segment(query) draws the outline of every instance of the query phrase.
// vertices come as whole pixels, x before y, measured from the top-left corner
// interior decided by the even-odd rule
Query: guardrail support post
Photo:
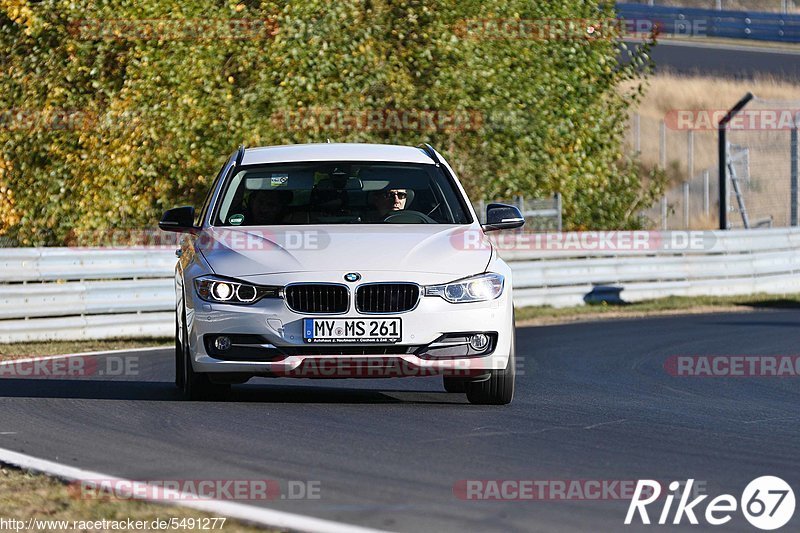
[[[557,220],[557,224],[558,232],[561,233],[563,228],[562,215],[562,197],[559,191],[555,195],[557,214],[558,219]]]

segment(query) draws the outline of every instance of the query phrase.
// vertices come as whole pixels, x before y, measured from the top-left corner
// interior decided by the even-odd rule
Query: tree
[[[153,227],[164,208],[184,204],[199,205],[217,169],[238,144],[259,145],[335,141],[408,143],[431,142],[451,160],[473,199],[563,193],[566,228],[632,228],[641,225],[636,212],[650,203],[659,189],[658,181],[642,183],[632,162],[623,157],[622,138],[627,110],[637,95],[620,93],[621,82],[645,76],[646,48],[629,65],[618,64],[619,34],[609,33],[610,38],[587,38],[573,35],[544,38],[523,32],[513,38],[514,21],[586,19],[600,22],[613,17],[613,8],[593,2],[468,1],[372,0],[219,3],[191,0],[177,5],[148,0],[140,2],[67,2],[51,0],[33,4],[7,0],[0,9],[0,47],[3,51],[0,103],[5,111],[0,129],[0,233],[22,245],[61,244],[75,233],[116,228]],[[380,129],[331,124],[330,118],[378,113],[393,117],[438,110],[446,119],[466,117],[465,123],[430,127],[387,121]],[[504,33],[479,29],[484,24],[506,23]]]

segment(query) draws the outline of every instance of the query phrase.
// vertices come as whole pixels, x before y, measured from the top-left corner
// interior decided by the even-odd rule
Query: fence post
[[[710,194],[709,183],[710,173],[708,169],[703,170],[703,204],[704,214],[706,218],[710,215]]]
[[[719,229],[724,230],[728,229],[728,225],[727,216],[728,212],[727,183],[727,150],[726,127],[720,122],[718,133],[718,161],[719,181],[718,185],[719,203]]]
[[[728,150],[726,132],[728,122],[743,108],[753,99],[754,95],[749,92],[732,107],[720,121],[718,127],[718,157],[719,179],[719,226],[721,230],[727,230],[728,226],[727,215],[728,215],[727,192],[727,154]]]
[[[798,128],[797,123],[800,118],[800,112],[794,118],[791,131],[790,140],[790,158],[791,162],[790,181],[790,226],[798,226],[798,135]]]
[[[688,175],[687,179],[691,180],[694,176],[694,133],[691,129],[687,131],[687,165]]]
[[[684,229],[689,229],[689,218],[690,214],[689,207],[689,181],[684,181],[682,185],[683,199],[683,209]]]
[[[661,197],[661,206],[662,226],[662,230],[668,230],[668,205],[666,195]]]

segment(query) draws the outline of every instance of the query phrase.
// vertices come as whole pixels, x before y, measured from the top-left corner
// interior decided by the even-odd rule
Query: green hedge
[[[642,51],[628,67],[617,65],[618,39],[512,39],[490,32],[465,31],[465,21],[504,19],[600,19],[613,17],[612,8],[594,2],[441,0],[363,0],[271,2],[50,1],[35,3],[5,1],[0,9],[0,46],[2,53],[0,148],[0,234],[22,245],[63,243],[71,234],[113,228],[152,227],[165,207],[200,203],[219,166],[240,143],[251,146],[335,140],[347,142],[432,143],[450,159],[473,198],[507,198],[519,193],[532,198],[562,192],[566,229],[633,228],[642,224],[637,215],[660,191],[660,180],[640,181],[635,163],[623,157],[622,141],[627,111],[640,89],[623,95],[621,83],[641,80],[648,59]],[[466,127],[415,130],[413,126],[375,130],[329,126],[306,118],[332,109],[343,115],[374,110],[442,110],[471,118]]]

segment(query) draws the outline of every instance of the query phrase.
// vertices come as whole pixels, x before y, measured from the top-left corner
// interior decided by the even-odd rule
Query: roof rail
[[[417,147],[427,154],[431,158],[436,166],[440,166],[440,162],[438,157],[433,147],[428,143],[422,143]]]
[[[241,165],[245,152],[245,145],[243,144],[238,147],[236,155],[235,164],[237,167]]]

